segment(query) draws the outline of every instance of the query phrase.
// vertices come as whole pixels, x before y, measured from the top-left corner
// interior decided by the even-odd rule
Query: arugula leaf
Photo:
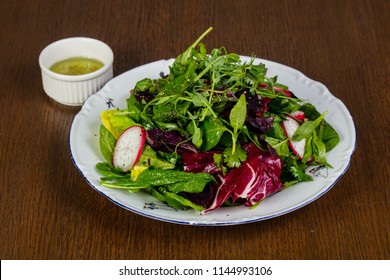
[[[191,99],[188,99],[197,107],[202,107],[206,108],[208,112],[212,114],[215,118],[217,118],[217,114],[213,111],[211,104],[209,102],[206,97],[199,93],[194,93],[186,92],[187,94]],[[203,120],[207,115],[207,114],[203,112],[202,114],[198,114],[198,117]],[[191,113],[188,114],[193,117]],[[202,115],[205,115],[203,118]]]
[[[184,118],[184,117],[188,111],[190,106],[191,106],[191,102],[186,100],[182,100],[179,98],[177,98],[175,102],[175,107],[176,113],[178,118]]]
[[[189,94],[191,98],[193,104],[198,107],[203,107],[210,103],[209,102],[202,94]]]
[[[246,137],[256,145],[259,149],[264,150],[264,148],[260,143],[258,137],[256,133],[252,133],[248,130],[247,126],[244,125],[241,130]]]
[[[136,83],[135,88],[135,89],[139,89],[141,91],[145,91],[151,87],[153,86],[153,80],[149,78],[145,78],[141,80]]]
[[[196,67],[194,62],[190,60],[187,64],[186,68],[184,73],[176,77],[170,82],[168,82],[158,95],[170,95],[179,94],[183,92],[194,82],[196,74],[195,69],[196,71]]]
[[[193,43],[182,53],[178,55],[170,68],[170,72],[173,77],[185,77],[185,76],[189,77],[189,65],[192,64],[190,67],[193,69],[195,69],[196,60],[206,57],[205,53],[206,51],[204,45],[201,44],[200,43],[206,35],[214,29],[210,27]],[[199,51],[198,53],[195,49],[198,44],[200,44]],[[174,84],[180,87],[180,84],[177,80]],[[181,81],[185,83],[187,82],[184,78],[180,78]]]
[[[179,63],[182,65],[186,65],[193,49],[202,41],[204,37],[208,35],[213,29],[214,28],[210,27],[193,43],[189,46],[187,50],[177,57],[174,63],[175,66],[175,63]],[[204,46],[203,48],[203,53],[204,51]]]

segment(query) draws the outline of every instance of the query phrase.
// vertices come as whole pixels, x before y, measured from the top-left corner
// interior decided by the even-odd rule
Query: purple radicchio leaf
[[[259,117],[252,115],[247,115],[247,121],[250,125],[250,126],[254,131],[258,131],[263,133],[272,128],[274,119],[273,117]]]
[[[210,204],[213,197],[213,190],[212,186],[208,184],[209,185],[206,185],[203,191],[199,193],[180,193],[180,194],[192,202],[198,205],[205,207]]]
[[[186,152],[181,154],[184,167],[184,171],[197,173],[200,172],[206,172],[212,175],[215,175],[222,172],[221,168],[216,166],[214,162],[214,154],[218,153],[222,153],[220,152],[206,151],[208,152],[202,152],[194,153]]]
[[[214,199],[210,206],[201,213],[206,213],[218,208],[227,200],[232,198],[233,202],[237,200],[245,199],[245,206],[252,206],[272,194],[277,192],[283,188],[283,185],[280,178],[282,167],[281,159],[276,155],[272,155],[268,152],[262,151],[253,144],[251,143],[242,147],[248,152],[248,157],[246,161],[242,163],[240,167],[230,171],[222,181],[215,194]]]
[[[256,94],[246,93],[247,107],[247,111],[249,115],[254,115],[258,117],[261,117],[268,109],[268,103],[272,100],[269,98],[263,98],[258,94]]]
[[[166,152],[176,152],[180,154],[186,151],[188,151],[196,153],[197,151],[196,146],[190,142],[186,142],[186,138],[177,132],[175,131],[164,131],[156,128],[146,131],[146,136],[147,142],[154,150]]]
[[[137,101],[141,103],[149,103],[152,99],[153,101],[154,97],[150,92],[149,90],[142,91],[138,90],[137,89],[134,93],[134,95]]]

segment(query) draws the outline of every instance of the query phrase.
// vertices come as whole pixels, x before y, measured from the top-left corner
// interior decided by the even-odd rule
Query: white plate
[[[287,85],[299,98],[309,100],[320,112],[329,111],[325,118],[336,130],[340,136],[340,142],[334,149],[327,154],[327,160],[335,168],[331,169],[310,170],[314,178],[313,182],[300,183],[290,187],[267,198],[256,208],[252,210],[243,206],[223,207],[201,216],[196,210],[177,211],[158,202],[152,196],[145,193],[129,193],[125,191],[112,189],[101,186],[99,182],[101,176],[95,169],[96,163],[104,161],[99,148],[99,139],[100,115],[102,111],[114,106],[121,109],[126,108],[126,100],[131,89],[135,86],[136,82],[146,77],[158,79],[160,72],[169,73],[169,67],[174,59],[158,61],[141,66],[124,73],[108,82],[101,90],[87,99],[80,111],[75,117],[70,129],[69,145],[73,162],[90,186],[116,204],[135,213],[151,218],[167,222],[192,225],[210,225],[214,226],[243,224],[273,218],[296,210],[314,201],[328,191],[348,169],[355,146],[356,137],[354,124],[351,116],[344,104],[332,95],[324,85],[310,79],[297,70],[271,61],[256,59],[255,63],[265,63],[268,69],[267,76],[271,77],[278,74],[278,82]],[[242,57],[242,61],[247,61],[250,57]]]

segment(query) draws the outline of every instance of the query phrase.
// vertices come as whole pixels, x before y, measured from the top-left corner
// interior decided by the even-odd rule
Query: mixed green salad
[[[239,55],[227,52],[225,48],[215,48],[208,52],[202,40],[213,28],[209,28],[186,50],[175,59],[167,74],[163,73],[156,79],[145,78],[137,82],[127,100],[127,108],[107,110],[101,113],[100,150],[106,161],[98,163],[96,167],[102,176],[100,184],[106,187],[126,190],[132,193],[142,191],[178,210],[194,209],[204,214],[223,206],[243,205],[253,208],[270,195],[299,182],[311,181],[312,177],[305,172],[309,165],[322,165],[330,167],[325,155],[339,143],[339,135],[324,118],[327,112],[321,113],[310,103],[300,99],[283,84],[278,83],[277,76],[268,78],[266,64],[255,64],[255,57],[243,63]]]

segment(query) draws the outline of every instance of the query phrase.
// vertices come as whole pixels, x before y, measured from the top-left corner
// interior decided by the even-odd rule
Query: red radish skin
[[[291,112],[291,116],[300,121],[303,122],[305,121],[305,113],[302,111],[298,110],[296,111],[292,113]]]
[[[281,90],[284,94],[285,95],[288,97],[293,97],[293,95],[291,91],[279,88],[280,87],[273,86],[275,87],[273,87],[275,91],[280,92]],[[258,86],[262,88],[269,88],[268,85],[264,84],[259,84]]]
[[[306,138],[299,141],[294,141],[291,139],[295,132],[300,126],[300,124],[293,118],[289,116],[286,116],[286,120],[282,121],[282,126],[284,130],[286,136],[289,140],[289,144],[293,152],[302,160],[304,154],[306,142]]]
[[[115,168],[119,168],[126,172],[134,166],[138,161],[142,153],[143,148],[146,140],[146,134],[144,128],[140,126],[132,126],[123,131],[116,143],[113,155],[113,164]]]

